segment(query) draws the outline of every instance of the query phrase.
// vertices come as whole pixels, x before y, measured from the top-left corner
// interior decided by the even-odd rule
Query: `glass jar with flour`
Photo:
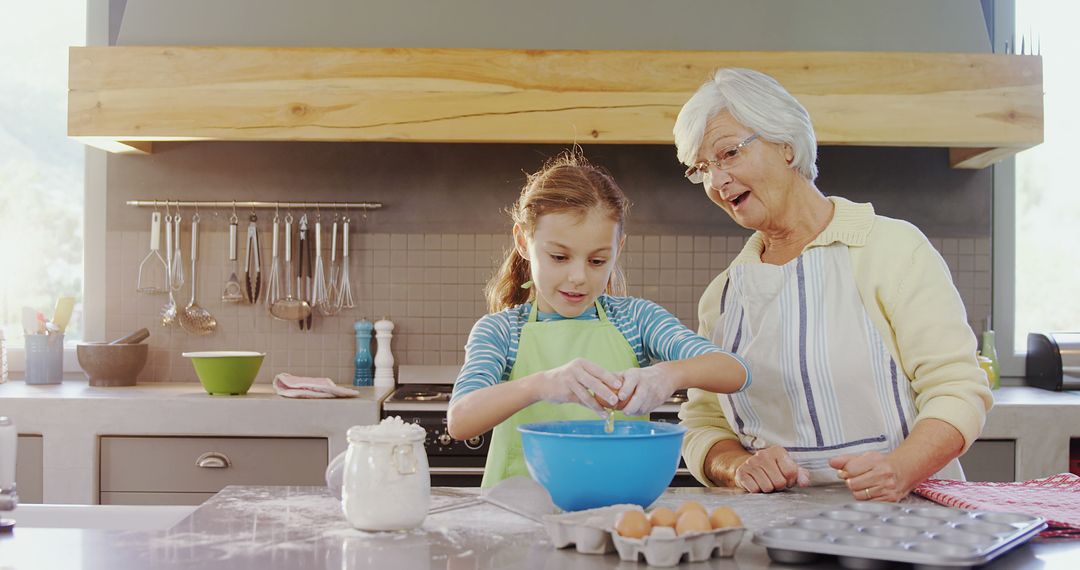
[[[418,527],[425,519],[430,503],[430,477],[428,463],[424,447],[425,431],[422,427],[404,422],[398,417],[389,417],[376,425],[351,427],[347,433],[349,445],[345,458],[342,486],[342,505],[346,517],[354,528],[371,531],[403,530]]]

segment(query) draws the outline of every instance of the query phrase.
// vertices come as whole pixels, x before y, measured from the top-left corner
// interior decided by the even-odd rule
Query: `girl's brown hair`
[[[521,226],[527,236],[532,236],[539,218],[545,214],[573,212],[583,217],[594,209],[599,209],[617,223],[621,237],[629,207],[629,201],[609,173],[587,161],[580,149],[566,151],[549,161],[537,172],[529,175],[518,199],[507,211],[515,223]],[[491,312],[496,312],[525,303],[530,299],[532,291],[521,287],[531,276],[529,261],[518,253],[513,246],[498,271],[485,287],[485,295]],[[609,279],[606,292],[612,295],[625,295],[625,280],[620,267],[616,264]]]

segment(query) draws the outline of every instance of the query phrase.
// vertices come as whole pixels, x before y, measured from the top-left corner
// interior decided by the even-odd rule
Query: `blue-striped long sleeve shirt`
[[[625,337],[636,355],[640,366],[644,367],[653,362],[685,359],[709,353],[724,351],[686,327],[673,315],[655,302],[638,298],[601,295],[599,300],[610,321]],[[465,362],[455,383],[451,401],[473,391],[507,380],[516,360],[521,331],[529,316],[531,303],[521,305],[482,317],[473,327],[466,345]],[[575,319],[598,320],[597,310],[593,306]],[[539,321],[559,320],[565,318],[555,313],[541,313],[537,314]]]

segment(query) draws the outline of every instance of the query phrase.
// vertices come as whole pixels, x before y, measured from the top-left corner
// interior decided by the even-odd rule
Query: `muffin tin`
[[[858,570],[874,570],[888,566],[890,562],[904,562],[913,564],[919,569],[968,567],[983,564],[1021,544],[1046,527],[1045,519],[1023,514],[963,510],[937,506],[920,506],[870,502],[855,502],[796,519],[788,523],[757,531],[752,542],[766,547],[769,556],[776,562],[795,564],[814,562],[822,555],[835,555],[841,567]]]
[[[629,510],[644,511],[639,505],[616,505],[605,507],[543,517],[544,527],[556,549],[574,545],[577,552],[589,554],[604,554],[617,551],[621,560],[637,562],[642,556],[649,566],[670,567],[679,564],[684,558],[691,562],[699,562],[715,556],[732,557],[746,530],[740,527],[717,529],[708,532],[687,534],[682,536],[661,536],[651,535],[641,539],[633,539],[620,536],[614,530],[615,521],[619,513]]]

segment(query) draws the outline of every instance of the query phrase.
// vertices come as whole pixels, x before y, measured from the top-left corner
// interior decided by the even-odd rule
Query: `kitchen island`
[[[561,569],[646,568],[644,563],[621,562],[616,554],[598,555],[579,554],[572,548],[555,550],[541,524],[486,504],[430,515],[418,530],[378,534],[352,529],[340,511],[339,502],[323,487],[230,487],[223,490],[173,527],[161,532],[130,532],[65,529],[16,528],[12,535],[0,536],[0,567],[13,569],[128,570],[149,568],[170,569],[374,569],[406,570],[435,568],[451,570],[509,568]],[[752,495],[725,489],[669,489],[655,505],[673,507],[691,498],[710,508],[723,504],[735,507],[750,531],[831,505],[851,501],[850,493],[840,486],[793,490],[769,495]],[[1034,540],[982,567],[988,570],[1031,568],[1073,570],[1080,559],[1080,542]],[[714,558],[706,563],[682,564],[677,568],[761,569],[778,566],[770,561],[764,548],[750,542],[752,532],[747,533],[733,558]],[[438,488],[432,491],[432,508],[464,502],[478,491],[474,489]],[[802,568],[830,568],[834,558]],[[930,503],[920,498],[908,498],[914,503]]]

